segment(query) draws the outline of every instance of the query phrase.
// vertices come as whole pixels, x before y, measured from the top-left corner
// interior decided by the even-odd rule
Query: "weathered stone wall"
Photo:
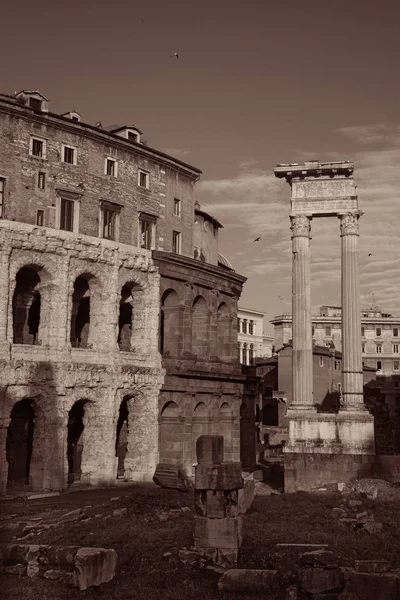
[[[139,245],[139,213],[143,211],[158,218],[155,235],[155,249],[172,251],[172,229],[182,232],[182,253],[193,257],[193,237],[194,209],[193,188],[200,171],[143,145],[130,144],[126,139],[108,133],[104,130],[49,113],[36,113],[11,101],[0,100],[0,133],[2,141],[0,148],[0,177],[5,177],[4,218],[36,225],[37,210],[44,210],[44,226],[56,228],[56,204],[59,189],[73,194],[79,204],[79,232],[86,235],[99,236],[99,224],[100,202],[108,201],[120,205],[119,240],[126,244]],[[45,157],[32,156],[29,151],[31,135],[47,141]],[[70,145],[76,149],[76,165],[62,162],[62,144]],[[111,158],[117,161],[117,177],[105,174],[105,158]],[[138,170],[145,170],[149,175],[149,189],[138,186]],[[182,214],[180,218],[173,216],[174,196],[182,200]],[[45,189],[38,189],[38,172],[45,173]]]
[[[66,488],[72,469],[68,452],[80,452],[79,477],[92,484],[111,483],[117,476],[116,440],[120,405],[125,398],[128,410],[128,433],[125,468],[133,480],[151,480],[158,458],[158,396],[163,377],[158,344],[159,306],[159,276],[149,251],[85,236],[1,220],[0,229],[1,292],[0,297],[1,424],[0,465],[2,493],[7,489],[8,467],[18,441],[19,430],[28,425],[20,420],[21,427],[13,426],[10,434],[11,414],[18,401],[27,400],[34,413],[34,420],[28,426],[34,429],[29,451],[31,455],[26,481],[34,490]],[[39,278],[37,289],[41,298],[39,327],[37,343],[14,343],[13,301],[17,274],[24,266],[36,271]],[[84,276],[88,282],[90,299],[90,318],[87,344],[73,348],[70,337],[74,282],[78,276]],[[133,313],[131,325],[130,351],[120,351],[118,341],[121,289],[126,283],[131,287]],[[83,432],[73,445],[68,431],[73,425],[70,412],[77,402],[81,405]]]
[[[223,435],[226,461],[239,461],[241,454],[241,439],[245,442],[250,436],[253,441],[255,437],[254,418],[254,395],[247,403],[245,387],[246,378],[239,363],[237,349],[237,302],[245,279],[240,275],[199,261],[159,252],[154,252],[154,259],[160,270],[161,280],[160,292],[161,302],[161,350],[166,374],[159,401],[160,443],[160,462],[182,465],[188,475],[192,475],[193,465],[196,461],[196,440],[202,435]],[[241,435],[243,430],[242,416],[245,415],[246,435]],[[254,447],[250,453],[255,458]]]

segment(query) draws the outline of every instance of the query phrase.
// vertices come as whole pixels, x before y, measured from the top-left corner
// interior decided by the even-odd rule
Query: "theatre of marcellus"
[[[107,485],[122,481],[151,481],[158,463],[179,464],[189,477],[196,461],[195,442],[201,434],[223,434],[225,459],[250,465],[254,458],[254,420],[252,383],[247,382],[238,359],[237,330],[237,305],[245,280],[218,251],[218,229],[223,226],[194,201],[194,188],[201,171],[147,145],[136,125],[92,126],[84,123],[76,110],[59,116],[49,110],[49,100],[38,91],[23,91],[12,96],[0,95],[0,259],[1,267],[0,322],[1,399],[0,408],[0,486],[2,494],[25,491],[62,490],[72,485]]]

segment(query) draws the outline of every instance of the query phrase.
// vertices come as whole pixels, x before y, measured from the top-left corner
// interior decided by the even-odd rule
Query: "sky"
[[[11,94],[22,89],[38,89],[50,99],[52,112],[78,110],[85,122],[137,124],[150,145],[203,170],[196,194],[202,208],[223,222],[218,248],[247,279],[240,302],[241,306],[265,312],[265,330],[268,335],[274,330],[268,321],[278,314],[291,311],[291,245],[289,223],[290,187],[272,175],[277,163],[303,162],[308,159],[354,161],[361,210],[359,248],[361,305],[375,305],[400,316],[400,3],[396,0],[335,1],[207,0],[168,0],[127,1],[83,0],[27,2],[9,3],[2,16],[0,91]],[[312,220],[312,305],[340,304],[340,240],[338,219]]]

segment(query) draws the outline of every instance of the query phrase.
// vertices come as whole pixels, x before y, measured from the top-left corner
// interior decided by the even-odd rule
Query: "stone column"
[[[292,268],[292,334],[293,356],[292,360],[293,386],[293,400],[291,408],[295,409],[314,410],[313,399],[312,339],[311,308],[310,246],[310,225],[311,217],[303,215],[291,216],[292,246],[293,259]]]
[[[363,379],[361,337],[361,322],[359,288],[359,276],[357,248],[359,233],[359,226],[358,219],[362,214],[361,210],[340,215],[341,246],[342,308],[342,361],[343,383],[343,405],[342,410],[349,411],[367,410],[363,400]]]

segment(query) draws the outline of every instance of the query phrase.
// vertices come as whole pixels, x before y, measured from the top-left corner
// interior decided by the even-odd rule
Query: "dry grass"
[[[84,510],[92,518],[86,522],[71,523],[45,531],[25,543],[44,543],[114,548],[118,554],[118,572],[113,581],[96,589],[79,592],[54,582],[41,580],[31,581],[13,576],[3,577],[2,596],[5,600],[18,597],[24,600],[63,600],[92,599],[103,596],[110,600],[221,600],[239,598],[243,600],[262,596],[223,594],[217,591],[218,574],[210,571],[182,566],[177,557],[178,548],[191,545],[194,513],[181,512],[165,521],[159,521],[159,514],[173,508],[186,506],[193,507],[191,495],[158,489],[132,488],[123,492],[117,490],[64,495],[45,508],[44,502],[14,504],[5,508],[19,519],[39,514],[54,518],[68,510],[93,504]],[[295,494],[257,497],[245,518],[245,539],[241,549],[239,568],[277,568],[283,573],[282,588],[275,596],[277,600],[284,597],[284,588],[290,584],[301,550],[277,550],[276,543],[325,543],[339,555],[343,565],[352,565],[355,559],[384,558],[400,568],[400,503],[363,499],[363,509],[374,515],[375,520],[383,523],[382,533],[375,535],[344,528],[331,515],[331,509],[341,503],[339,494],[324,493],[312,494],[299,492]],[[113,509],[127,507],[127,514],[120,517],[112,516]],[[120,496],[120,500],[111,502],[111,496]],[[173,553],[169,559],[162,556],[167,552]],[[103,514],[95,519],[95,514]]]

